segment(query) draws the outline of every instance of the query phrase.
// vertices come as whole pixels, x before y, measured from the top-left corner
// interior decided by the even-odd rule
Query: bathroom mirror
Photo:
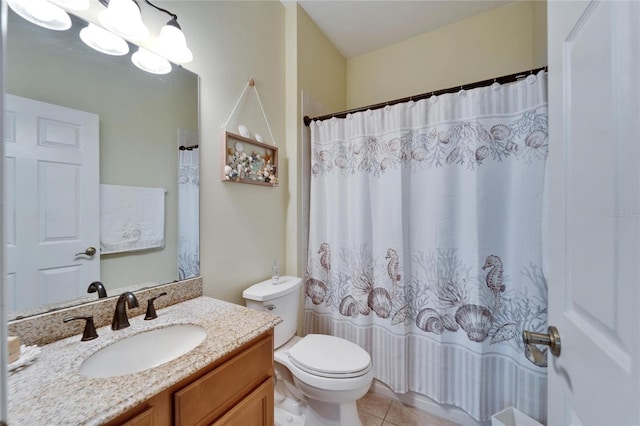
[[[79,31],[88,25],[82,20],[72,15],[73,27],[66,31],[52,31],[37,26],[21,18],[8,8],[7,39],[5,78],[5,92],[17,96],[99,115],[99,154],[100,184],[107,184],[146,187],[160,187],[165,189],[165,246],[158,248],[104,255],[100,256],[100,279],[110,296],[117,296],[122,288],[137,289],[178,280],[178,146],[197,144],[198,120],[198,75],[173,64],[170,74],[160,75],[151,74],[136,68],[131,62],[130,57],[138,48],[130,44],[129,54],[122,56],[111,56],[100,53],[86,46],[79,37]],[[11,306],[11,296],[17,287],[33,285],[8,276],[4,281],[7,287],[9,320],[40,313],[49,310],[95,300],[98,294],[81,293],[71,299],[41,306],[19,309]],[[8,239],[19,239],[20,228],[9,225]],[[21,177],[16,175],[14,187],[16,193],[20,193]],[[7,212],[6,197],[3,203],[6,217],[12,218],[12,212]],[[11,161],[5,157],[5,164]]]

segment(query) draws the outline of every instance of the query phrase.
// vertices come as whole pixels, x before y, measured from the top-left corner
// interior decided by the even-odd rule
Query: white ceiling
[[[298,0],[299,4],[341,53],[347,58],[359,55],[412,37],[485,12],[512,2],[514,0],[415,0],[411,1],[401,0]]]

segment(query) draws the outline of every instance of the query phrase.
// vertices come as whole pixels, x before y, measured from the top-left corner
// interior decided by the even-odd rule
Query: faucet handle
[[[151,320],[157,318],[157,314],[155,310],[154,301],[158,298],[168,294],[165,292],[162,293],[152,298],[148,299],[146,314],[144,318],[144,320]]]
[[[83,335],[80,341],[89,341],[94,339],[98,337],[98,335],[93,320],[93,316],[79,316],[75,317],[69,317],[62,320],[66,323],[73,320],[86,320]]]

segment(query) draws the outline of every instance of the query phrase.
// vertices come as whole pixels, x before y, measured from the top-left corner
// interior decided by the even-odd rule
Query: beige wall
[[[500,7],[491,11],[362,55],[350,58],[347,63],[347,108],[354,108],[482,80],[518,72],[546,65],[546,1],[521,1]]]
[[[303,249],[305,250],[303,236],[306,221],[303,216],[309,213],[303,204],[305,198],[304,159],[304,142],[309,143],[303,136],[307,130],[302,121],[302,94],[325,106],[329,110],[341,110],[345,108],[346,92],[346,60],[329,41],[301,7],[294,2],[285,2],[286,18],[286,55],[287,59],[286,76],[286,120],[287,150],[289,154],[289,190],[287,207],[286,246],[286,270],[289,275],[304,277],[305,273]],[[298,321],[298,333],[302,334],[302,321]],[[300,303],[300,315],[304,308]]]
[[[301,7],[294,2],[285,2],[286,20],[287,78],[287,141],[291,174],[289,180],[289,201],[287,207],[286,250],[286,270],[289,275],[304,276],[303,253],[303,216],[306,212],[302,204],[304,187],[303,183],[302,132],[306,131],[302,121],[302,103],[301,96],[303,92],[331,111],[344,110],[346,103],[346,60],[337,50]]]
[[[297,6],[298,28],[298,47],[297,51],[298,77],[299,88],[332,111],[344,109],[346,105],[346,92],[347,88],[346,73],[347,61],[322,32],[301,7]]]
[[[200,75],[201,130],[200,223],[200,260],[205,295],[243,304],[242,291],[251,284],[270,277],[273,259],[285,264],[285,235],[286,207],[288,203],[288,167],[290,158],[285,141],[285,19],[284,8],[279,1],[175,1],[162,4],[176,14],[194,54],[194,61],[184,66]],[[221,128],[249,78],[254,78],[274,136],[279,148],[279,170],[280,186],[276,188],[221,182]],[[238,124],[244,124],[270,142],[267,129],[252,92],[248,92],[230,126],[235,132]]]

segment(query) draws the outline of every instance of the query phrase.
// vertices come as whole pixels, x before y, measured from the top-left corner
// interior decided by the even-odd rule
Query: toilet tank
[[[278,284],[274,285],[270,279],[255,284],[243,291],[243,296],[247,307],[261,311],[269,312],[282,318],[282,322],[275,327],[274,336],[274,347],[277,348],[281,346],[296,334],[299,305],[299,290],[302,283],[302,279],[298,277],[286,276],[280,276]]]

